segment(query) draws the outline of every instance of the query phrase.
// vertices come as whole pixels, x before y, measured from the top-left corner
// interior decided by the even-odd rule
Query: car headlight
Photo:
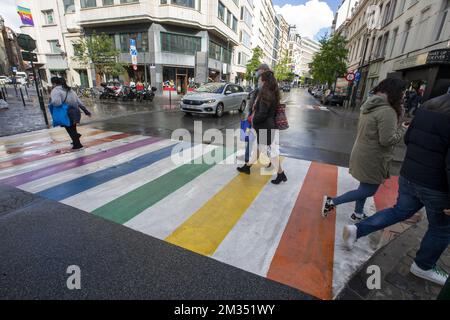
[[[214,99],[210,99],[212,100],[207,100],[203,101],[203,103],[208,104],[216,102],[216,100]]]

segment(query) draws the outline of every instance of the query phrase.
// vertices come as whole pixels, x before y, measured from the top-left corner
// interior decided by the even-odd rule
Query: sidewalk
[[[428,281],[416,277],[409,272],[409,270],[420,244],[420,242],[427,229],[427,221],[425,218],[423,221],[413,226],[375,254],[353,277],[338,297],[338,299],[351,300],[435,300],[442,288]],[[382,279],[380,290],[368,290],[366,282],[370,275],[366,273],[367,268],[372,265],[380,266]],[[447,271],[450,271],[450,247],[442,256],[438,264]]]

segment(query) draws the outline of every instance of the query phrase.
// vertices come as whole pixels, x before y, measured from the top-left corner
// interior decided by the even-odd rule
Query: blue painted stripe
[[[151,152],[125,163],[83,176],[42,191],[37,194],[41,196],[56,201],[60,201],[85,191],[112,180],[119,177],[124,176],[151,165],[161,160],[171,156],[173,148],[178,144],[176,144]],[[193,145],[189,143],[183,143],[183,149],[191,148]]]

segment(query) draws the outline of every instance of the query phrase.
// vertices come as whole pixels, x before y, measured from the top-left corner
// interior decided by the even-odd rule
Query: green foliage
[[[245,77],[246,81],[250,81],[254,80],[254,75],[257,69],[261,63],[261,59],[263,56],[263,52],[261,48],[257,47],[253,50],[253,55],[246,66],[247,69]]]
[[[335,35],[331,37],[326,36],[319,41],[322,46],[320,51],[315,55],[311,64],[311,73],[314,79],[319,82],[331,86],[335,82],[336,78],[344,75],[347,71],[347,66],[346,61],[348,53],[346,46],[347,42],[345,38],[340,35]]]
[[[286,52],[281,59],[274,69],[275,76],[278,82],[285,81],[292,82],[295,76],[295,75],[292,71],[291,67],[292,63],[292,59],[289,57],[287,52]]]
[[[91,63],[94,64],[97,73],[102,75],[107,74],[114,76],[118,76],[124,72],[124,64],[118,62],[120,51],[115,46],[113,39],[109,36],[103,33],[99,35],[94,33],[90,36],[79,40],[74,43],[75,55],[74,59],[85,66],[87,66]]]

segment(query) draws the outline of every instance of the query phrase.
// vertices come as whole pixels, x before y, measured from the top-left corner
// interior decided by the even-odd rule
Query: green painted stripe
[[[218,151],[224,151],[220,158],[223,160],[234,153],[235,151],[220,147],[215,149],[199,158],[193,160],[189,163],[181,166],[162,176],[122,196],[108,203],[92,212],[94,214],[117,223],[123,224],[130,220],[148,208],[152,206],[199,176],[211,168],[217,163],[211,164],[205,163],[204,159],[214,157]]]

